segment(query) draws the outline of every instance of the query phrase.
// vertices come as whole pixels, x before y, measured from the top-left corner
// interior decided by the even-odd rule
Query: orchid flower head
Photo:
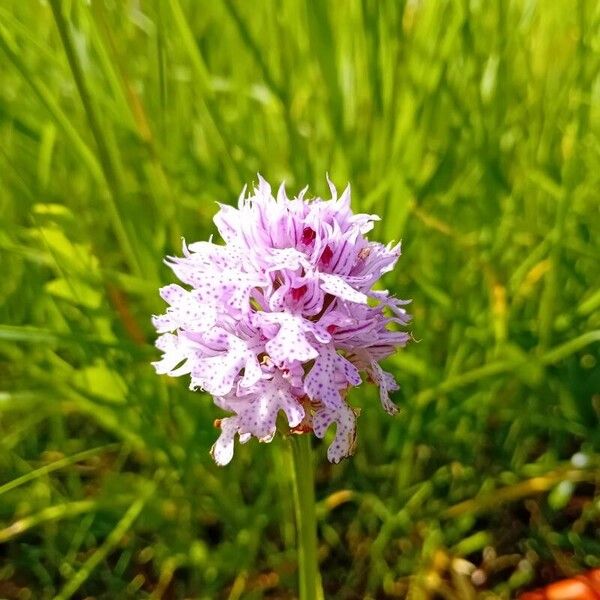
[[[210,452],[218,465],[225,465],[232,459],[236,436],[242,444],[254,437],[263,442],[271,441],[276,433],[278,414],[283,413],[289,432],[324,437],[330,425],[336,424],[335,437],[327,452],[329,461],[336,463],[354,452],[357,414],[347,400],[348,389],[360,385],[364,376],[379,387],[381,404],[390,415],[397,411],[388,393],[399,388],[392,374],[383,370],[379,362],[407,343],[411,337],[404,329],[410,319],[404,302],[374,287],[383,274],[392,270],[401,254],[400,244],[383,245],[366,237],[380,217],[351,212],[349,185],[340,196],[330,181],[331,199],[305,199],[306,189],[290,200],[283,184],[274,196],[270,186],[259,174],[258,185],[249,196],[244,188],[236,207],[222,204],[213,220],[224,243],[198,242],[183,246],[183,256],[167,258],[167,263],[185,287],[173,283],[159,290],[168,307],[165,313],[152,319],[159,336],[156,343],[163,357],[153,364],[158,374],[190,377],[190,389],[208,391],[216,405],[230,414],[218,421],[221,433]]]

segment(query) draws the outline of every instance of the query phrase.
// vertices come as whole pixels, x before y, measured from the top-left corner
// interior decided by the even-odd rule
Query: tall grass
[[[314,193],[326,194],[325,172],[340,186],[352,182],[354,209],[381,214],[375,237],[404,240],[400,268],[385,282],[402,297],[413,298],[415,344],[388,362],[402,385],[396,419],[382,414],[371,389],[351,398],[362,409],[357,457],[338,466],[327,465],[321,444],[317,494],[324,584],[331,598],[506,598],[525,585],[600,564],[598,482],[600,459],[600,202],[600,6],[591,0],[479,0],[194,2],[190,0],[7,2],[0,6],[0,532],[0,596],[11,598],[293,598],[295,561],[289,463],[284,444],[243,446],[227,469],[215,468],[208,455],[219,413],[208,397],[156,376],[148,364],[156,355],[149,315],[162,309],[156,289],[172,279],[160,258],[180,251],[181,238],[207,239],[216,202],[233,202],[258,173],[295,191],[309,183]]]

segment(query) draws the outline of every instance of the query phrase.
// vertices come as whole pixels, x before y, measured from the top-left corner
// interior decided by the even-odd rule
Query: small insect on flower
[[[305,199],[306,189],[290,200],[282,184],[275,199],[267,182],[259,176],[259,185],[248,198],[243,190],[237,209],[223,204],[213,220],[225,243],[197,242],[183,246],[183,257],[170,257],[166,262],[187,288],[172,283],[159,291],[169,306],[165,314],[152,318],[159,336],[156,345],[164,354],[154,365],[157,373],[173,376],[190,375],[192,390],[203,389],[213,396],[215,404],[231,414],[217,422],[221,433],[210,453],[220,466],[229,463],[233,455],[235,436],[243,444],[253,436],[266,443],[274,438],[278,413],[282,410],[292,433],[313,432],[322,439],[330,425],[336,424],[336,435],[326,455],[334,463],[352,454],[355,445],[356,413],[345,399],[349,388],[361,384],[361,372],[378,386],[383,408],[392,415],[397,410],[388,393],[398,388],[393,376],[382,369],[378,362],[409,342],[409,333],[398,330],[411,320],[404,307],[408,302],[372,288],[381,276],[393,268],[400,255],[400,244],[386,246],[366,238],[378,216],[351,212],[349,186],[340,197],[330,181],[331,199]]]

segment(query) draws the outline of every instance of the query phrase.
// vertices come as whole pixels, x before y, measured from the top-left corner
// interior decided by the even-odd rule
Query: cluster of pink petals
[[[287,197],[283,184],[274,198],[268,183],[259,177],[259,185],[248,198],[243,190],[236,208],[222,204],[214,220],[225,245],[199,241],[183,248],[184,257],[168,259],[168,264],[187,288],[172,284],[160,289],[161,296],[169,305],[165,314],[152,319],[160,336],[155,344],[164,353],[160,361],[153,363],[158,373],[172,376],[191,375],[190,389],[203,389],[212,395],[216,404],[232,415],[220,420],[221,434],[210,452],[219,465],[227,464],[233,456],[235,436],[244,444],[252,437],[268,443],[275,434],[278,415],[282,411],[292,432],[312,432],[322,439],[330,425],[336,424],[335,437],[327,452],[329,460],[336,463],[354,451],[356,413],[345,400],[348,389],[361,383],[361,372],[379,387],[382,406],[390,415],[397,410],[388,393],[398,387],[392,375],[382,369],[378,362],[408,342],[409,335],[397,328],[406,325],[410,318],[403,306],[408,303],[372,288],[382,275],[392,269],[400,255],[400,245],[383,245],[365,238],[378,216],[351,212],[349,187],[338,199],[335,187],[330,183],[332,200],[305,199],[306,188],[294,200]]]

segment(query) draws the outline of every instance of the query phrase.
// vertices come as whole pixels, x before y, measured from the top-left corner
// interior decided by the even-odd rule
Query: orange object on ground
[[[519,600],[600,600],[600,569],[594,569],[584,574],[568,579],[553,583],[541,589],[525,593],[519,596]]]

